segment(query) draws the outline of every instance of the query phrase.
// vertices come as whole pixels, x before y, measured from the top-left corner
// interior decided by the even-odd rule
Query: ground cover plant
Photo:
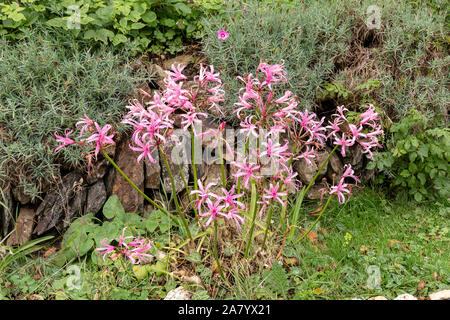
[[[151,268],[138,280],[132,278],[123,268],[120,261],[105,261],[108,265],[102,265],[103,259],[90,260],[90,255],[77,258],[70,264],[59,267],[52,262],[55,246],[49,246],[39,254],[32,256],[22,256],[10,265],[0,276],[2,298],[17,299],[160,299],[165,297],[169,291],[180,285],[186,286],[193,294],[193,299],[335,299],[367,298],[382,295],[391,299],[404,292],[425,298],[429,293],[449,288],[448,228],[442,225],[442,219],[448,219],[448,208],[431,203],[416,205],[402,201],[391,201],[381,192],[367,188],[356,194],[353,200],[341,206],[336,199],[330,205],[330,210],[316,226],[310,239],[286,247],[278,265],[272,253],[259,257],[259,263],[252,265],[236,257],[232,246],[221,254],[230,261],[224,268],[233,270],[232,287],[221,281],[213,258],[201,247],[187,245],[182,239],[183,235],[174,230],[168,233],[169,219],[155,228],[143,229],[141,236],[155,240],[151,253],[157,257],[159,250],[169,256],[168,263],[150,264]],[[315,218],[309,214],[317,208],[308,204],[299,216],[299,224],[306,226],[313,223]],[[370,277],[374,275],[368,266],[379,266],[380,286],[370,289]],[[275,237],[269,244],[276,254],[281,239]],[[124,236],[132,235],[128,231],[134,225],[130,222]],[[164,215],[158,215],[158,221],[164,221]],[[120,235],[122,231],[119,226],[115,235]],[[279,213],[274,213],[274,219],[279,219]],[[99,239],[106,234],[97,233]],[[138,217],[137,213],[128,215]]]
[[[44,28],[37,28],[27,34],[23,40],[12,44],[6,39],[0,39],[1,57],[0,70],[0,177],[3,187],[8,183],[23,188],[23,193],[34,200],[41,195],[45,186],[57,180],[60,175],[60,167],[84,167],[78,150],[65,150],[56,156],[51,150],[56,146],[49,137],[58,129],[72,126],[83,113],[99,116],[101,122],[116,123],[121,117],[123,104],[130,96],[133,89],[140,84],[145,73],[134,70],[125,52],[115,54],[104,48],[98,51],[92,50],[84,42],[78,42],[70,35]]]

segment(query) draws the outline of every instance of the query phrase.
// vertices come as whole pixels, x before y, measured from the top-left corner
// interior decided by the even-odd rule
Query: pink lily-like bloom
[[[369,121],[370,122],[375,121],[379,119],[378,113],[375,112],[375,107],[371,104],[369,104],[369,109],[365,112],[359,115],[359,118],[363,119],[358,123],[361,125],[367,124],[370,125]]]
[[[344,193],[350,194],[350,192],[347,188],[348,186],[349,185],[343,182],[344,180],[342,177],[338,185],[336,186],[332,186],[331,188],[330,195],[334,193],[336,193],[338,197],[340,203],[342,204],[345,202],[345,198]]]
[[[286,71],[283,68],[284,64],[284,60],[281,64],[278,64],[270,65],[266,63],[260,62],[256,72],[260,71],[264,73],[265,77],[264,81],[260,85],[263,86],[267,84],[270,90],[272,90],[271,84],[275,84],[281,81],[287,81],[286,75]]]
[[[228,38],[229,36],[229,35],[226,31],[222,30],[219,30],[217,36],[219,40],[224,40]]]
[[[76,127],[80,126],[78,125],[83,125],[80,131],[80,133],[79,137],[82,137],[84,132],[85,132],[89,127],[94,126],[94,122],[84,113],[84,117],[86,118],[81,118],[81,120],[76,123]]]
[[[216,183],[209,183],[205,188],[202,183],[200,179],[199,178],[197,182],[198,190],[194,190],[190,192],[190,196],[191,195],[199,194],[198,195],[199,198],[195,201],[195,205],[199,211],[201,207],[209,197],[215,197],[216,199],[220,198],[217,195],[210,191],[210,188],[216,185]]]
[[[333,144],[342,146],[341,150],[341,154],[344,158],[346,156],[345,147],[349,146],[353,146],[354,145],[354,141],[352,140],[346,140],[345,138],[345,134],[342,134],[342,138],[339,139],[337,135],[335,135],[336,140]]]
[[[245,223],[245,219],[241,216],[236,213],[240,212],[238,208],[233,208],[228,211],[226,216],[224,217],[228,220],[229,220],[233,219],[235,222],[238,230],[240,230],[241,224]]]
[[[166,74],[170,77],[172,81],[177,82],[175,81],[183,80],[187,79],[187,77],[181,73],[184,69],[186,67],[179,64],[178,65],[176,68],[174,64],[173,63],[171,67],[172,71],[165,71]]]
[[[247,164],[248,160],[247,157],[244,157],[242,162],[238,162],[234,161],[230,163],[230,164],[238,169],[238,172],[233,175],[237,181],[240,177],[243,177],[243,181],[245,189],[249,189],[249,183],[251,179],[258,179],[262,178],[255,173],[260,169],[260,166],[255,164]]]
[[[89,142],[95,142],[96,144],[96,148],[94,153],[96,159],[99,152],[103,144],[110,144],[114,145],[115,144],[113,140],[114,135],[109,135],[108,137],[107,132],[113,127],[109,124],[105,125],[102,129],[98,124],[99,123],[94,123],[97,131],[97,133],[92,135],[84,141]]]
[[[286,194],[288,193],[279,192],[280,188],[279,186],[279,182],[276,182],[278,183],[274,186],[271,182],[268,189],[264,189],[264,190],[266,194],[262,197],[267,200],[278,201],[284,208],[286,205],[286,204],[280,197],[288,195]]]
[[[227,216],[226,214],[222,212],[222,209],[224,209],[224,205],[220,205],[221,201],[220,199],[216,200],[213,204],[209,198],[205,201],[209,211],[203,213],[199,213],[199,216],[204,217],[209,217],[209,218],[205,224],[206,228],[211,222],[216,220],[218,215],[221,215],[225,217]]]
[[[108,257],[111,258],[111,259],[116,257],[121,254],[120,253],[117,249],[118,249],[117,247],[110,245],[106,243],[107,239],[102,239],[101,242],[101,244],[103,247],[96,248],[96,249],[103,257],[104,262],[106,257],[106,256],[112,253],[116,253]],[[99,252],[102,251],[104,252]]]
[[[53,151],[56,152],[60,149],[68,145],[70,145],[76,143],[76,141],[70,138],[69,137],[69,136],[73,131],[74,130],[68,131],[66,129],[65,133],[65,137],[60,136],[55,132],[54,134],[57,139],[57,143],[62,143]]]
[[[156,163],[156,160],[152,157],[152,153],[156,146],[152,146],[149,141],[148,141],[144,143],[139,137],[137,135],[133,141],[138,147],[135,147],[129,144],[129,148],[134,151],[139,152],[143,152],[138,156],[137,160],[138,164],[143,158],[147,157],[151,163]],[[144,133],[144,135],[142,138],[146,135]]]
[[[133,241],[129,242],[128,246],[133,248],[126,251],[125,250],[125,254],[132,264],[138,264],[142,262],[146,263],[148,257],[149,259],[153,258],[153,255],[145,253],[146,252],[150,250],[152,246],[151,246],[150,242],[146,241],[146,239],[142,239],[139,237],[134,237]]]
[[[350,164],[348,164],[344,166],[345,170],[341,177],[341,179],[348,178],[346,177],[351,178],[355,180],[355,182],[359,183],[360,181],[358,177],[354,175],[354,170],[352,169]]]
[[[244,210],[245,206],[241,201],[236,200],[244,195],[244,193],[237,194],[233,194],[235,193],[235,185],[233,185],[230,191],[225,190],[227,189],[221,188],[221,189],[224,195],[219,198],[224,202],[226,208],[230,207],[235,208],[239,207]]]

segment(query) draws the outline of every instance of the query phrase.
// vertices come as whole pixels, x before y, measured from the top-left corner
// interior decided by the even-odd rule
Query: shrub
[[[382,108],[388,116],[395,121],[408,114],[410,109],[415,108],[439,117],[443,121],[450,95],[446,86],[449,58],[444,26],[446,17],[445,10],[436,10],[442,5],[435,0],[432,6],[425,6],[409,1],[381,1],[377,3],[381,11],[381,28],[369,30],[365,22],[367,18],[366,10],[373,1],[306,1],[301,3],[289,1],[246,1],[246,13],[243,8],[244,3],[231,2],[221,15],[208,16],[203,19],[204,31],[204,52],[211,62],[223,75],[226,91],[235,96],[239,88],[234,81],[235,76],[253,71],[261,59],[279,64],[283,59],[289,82],[282,90],[289,89],[299,96],[302,106],[323,113],[331,113],[335,107],[343,104],[355,112],[368,102]],[[225,29],[231,36],[224,41],[217,39],[217,31]],[[329,89],[331,84],[339,91],[335,96],[323,95],[323,91]],[[376,85],[369,89],[360,87],[370,81]],[[368,94],[360,94],[361,88]],[[227,109],[233,110],[231,102]]]
[[[61,160],[69,167],[81,166],[79,150],[66,150],[56,156],[53,152],[55,145],[53,133],[67,127],[72,127],[79,118],[85,113],[99,119],[105,123],[117,123],[123,112],[123,106],[133,88],[141,77],[139,72],[133,72],[125,52],[116,55],[104,49],[95,52],[91,50],[82,42],[77,42],[66,34],[42,29],[26,34],[23,40],[13,44],[0,38],[0,182],[11,182],[15,185],[24,187],[24,193],[34,198],[40,194],[44,182],[52,181],[58,177]]]
[[[379,153],[376,157],[376,161],[369,164],[371,168],[376,168],[386,175],[394,188],[400,188],[406,192],[417,201],[424,199],[444,199],[450,196],[450,185],[449,180],[450,164],[450,129],[439,127],[425,116],[413,109],[410,114],[398,123],[393,124],[390,130],[392,136],[387,147],[387,151]],[[385,179],[381,174],[379,180],[383,181]]]
[[[173,53],[181,50],[183,41],[200,36],[200,29],[199,16],[204,12],[217,10],[218,6],[217,1],[209,0],[200,1],[200,5],[194,5],[194,1],[178,0],[89,0],[85,1],[69,0],[60,1],[52,0],[25,0],[20,4],[14,0],[0,1],[0,35],[4,34],[16,38],[22,36],[27,27],[38,21],[48,25],[66,30],[83,39],[91,39],[97,42],[111,43],[115,46],[125,44],[128,49],[134,53],[149,49],[154,52],[166,51]],[[79,28],[75,25],[79,22]]]

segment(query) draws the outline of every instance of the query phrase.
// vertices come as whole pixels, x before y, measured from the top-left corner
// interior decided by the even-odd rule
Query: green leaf
[[[153,233],[155,231],[159,224],[157,219],[153,219],[149,218],[146,221],[146,229],[151,233]]]
[[[176,3],[174,6],[177,11],[177,12],[182,13],[185,15],[190,15],[192,11],[191,12],[190,6],[189,8],[186,4],[179,2],[181,3]]]
[[[109,7],[105,7],[97,9],[95,13],[101,19],[105,21],[111,21],[114,15],[114,7],[112,6],[107,6]]]
[[[417,192],[414,194],[414,199],[418,202],[422,201],[423,197],[421,193]]]
[[[145,279],[143,278],[147,277],[149,271],[148,270],[145,265],[134,265],[132,269],[134,274],[135,274],[137,279],[140,280]]]
[[[124,35],[119,33],[117,34],[116,34],[113,41],[112,41],[115,46],[121,43],[125,43],[128,42],[128,38]]]
[[[201,257],[200,253],[196,252],[193,252],[185,259],[193,263],[197,264],[201,263],[202,260]]]
[[[125,211],[117,195],[111,195],[107,201],[106,202],[103,208],[103,215],[108,219],[112,219],[115,217],[121,217],[125,216]]]
[[[131,25],[131,29],[138,30],[136,29],[141,29],[146,26],[145,24],[138,22],[136,22]]]
[[[278,293],[285,297],[289,288],[288,287],[289,284],[287,274],[283,267],[276,261],[273,264],[272,269],[269,271],[264,273],[266,280],[267,285],[273,290]]]
[[[157,18],[157,16],[155,12],[151,11],[147,11],[146,13],[141,16],[141,18],[144,22],[149,23],[150,23],[154,22]]]

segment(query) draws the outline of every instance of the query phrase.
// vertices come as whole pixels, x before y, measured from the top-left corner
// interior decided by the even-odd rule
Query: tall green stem
[[[217,220],[214,220],[214,255],[218,266],[219,272],[223,280],[224,279],[225,281],[225,276],[224,276],[221,264],[219,259],[218,252],[218,248],[217,250],[218,244],[218,227]]]
[[[332,196],[329,196],[329,197],[324,207],[321,211],[318,217],[313,224],[303,235],[303,236],[296,241],[295,244],[302,240],[303,239],[310,233],[313,228],[318,222],[325,211],[331,200]]]
[[[256,186],[254,181],[252,179],[251,184],[251,190],[252,188],[251,194],[250,209],[250,213],[252,216],[252,220],[250,228],[249,236],[247,242],[244,255],[245,260],[248,256],[249,249],[252,241],[254,227],[255,225],[256,216],[257,212],[256,208],[257,196],[258,194],[256,190]]]
[[[149,202],[155,207],[159,209],[159,210],[167,215],[178,225],[180,225],[180,223],[176,217],[175,217],[171,214],[163,207],[158,204],[153,200],[150,198],[132,182],[129,178],[112,159],[106,152],[102,151],[103,156],[109,161],[122,176],[135,190],[139,193]]]
[[[265,249],[265,245],[269,228],[270,226],[273,210],[273,203],[271,203],[271,204],[268,215],[266,225],[265,234],[264,232],[264,237],[262,245],[262,248]]]
[[[186,230],[188,237],[192,239],[192,237],[187,221],[181,208],[179,204],[177,195],[176,191],[175,180],[171,169],[163,150],[162,149],[160,145],[159,149],[162,157],[166,166],[171,182],[172,189],[172,193],[174,200],[177,212],[178,212],[182,220],[182,222]]]

